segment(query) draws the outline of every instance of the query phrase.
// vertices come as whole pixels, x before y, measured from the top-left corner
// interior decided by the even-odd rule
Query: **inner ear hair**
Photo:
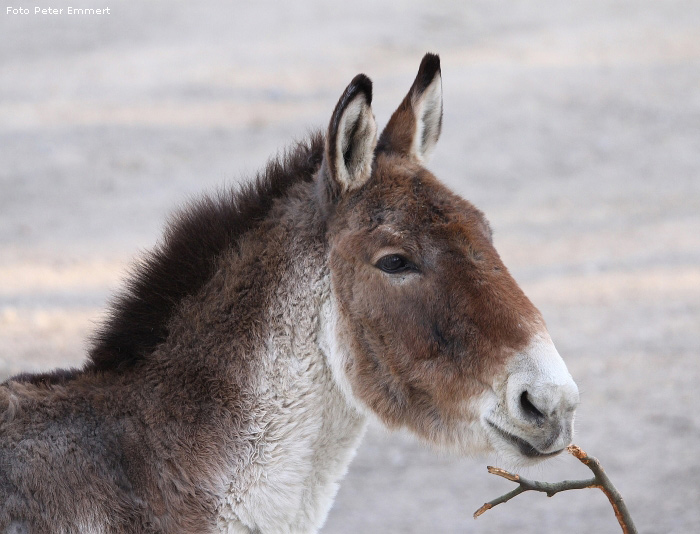
[[[362,167],[365,161],[366,155],[364,151],[366,144],[361,142],[362,138],[371,136],[372,132],[371,124],[363,114],[367,106],[361,97],[359,97],[349,104],[341,120],[343,131],[338,140],[341,145],[338,156],[342,155],[343,165],[350,176],[362,171]]]
[[[427,162],[436,144],[441,132],[442,122],[442,86],[439,56],[428,53],[423,57],[416,77],[407,95],[390,119],[379,140],[379,151],[393,153],[409,157],[423,164]]]
[[[377,140],[377,128],[371,108],[372,92],[372,81],[361,73],[353,79],[340,99],[333,114],[329,127],[327,151],[327,159],[329,164],[330,178],[336,182],[341,192],[356,190],[369,178]]]
[[[442,84],[440,71],[438,70],[428,85],[418,93],[413,93],[412,104],[416,118],[416,130],[413,140],[412,153],[422,162],[428,161],[440,135],[442,126],[443,107],[442,100]]]

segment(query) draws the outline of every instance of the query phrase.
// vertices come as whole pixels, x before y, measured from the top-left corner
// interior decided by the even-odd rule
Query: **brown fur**
[[[458,417],[461,403],[481,392],[488,380],[514,352],[524,347],[540,320],[539,314],[511,277],[492,244],[489,227],[482,213],[470,204],[446,190],[428,171],[405,158],[380,151],[372,179],[357,196],[339,206],[335,224],[331,226],[331,267],[337,296],[355,359],[348,370],[355,392],[390,426],[408,426],[432,442],[452,425],[452,419]],[[372,258],[381,248],[403,253],[418,266],[421,283],[414,288],[386,282],[387,275],[374,267]]]

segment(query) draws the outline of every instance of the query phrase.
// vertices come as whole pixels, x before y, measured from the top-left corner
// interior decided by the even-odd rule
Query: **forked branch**
[[[518,484],[517,488],[510,492],[486,503],[473,514],[475,519],[491,508],[507,501],[526,491],[537,491],[546,493],[549,498],[560,492],[574,489],[595,488],[601,489],[605,494],[610,502],[616,517],[624,534],[637,534],[637,531],[622,497],[610,480],[597,459],[588,455],[581,449],[575,445],[571,445],[566,450],[587,466],[594,474],[593,478],[582,480],[567,480],[555,483],[550,483],[530,480],[496,467],[487,466],[488,472],[507,479]]]

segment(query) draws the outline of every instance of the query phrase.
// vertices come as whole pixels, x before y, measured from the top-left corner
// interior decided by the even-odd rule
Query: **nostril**
[[[537,420],[540,420],[545,418],[544,414],[532,403],[530,399],[527,391],[523,391],[520,398],[520,402],[523,412],[528,416]]]

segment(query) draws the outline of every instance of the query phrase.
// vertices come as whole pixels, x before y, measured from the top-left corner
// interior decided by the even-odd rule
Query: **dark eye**
[[[392,254],[383,257],[376,263],[376,267],[387,273],[394,274],[412,270],[412,264],[405,258],[399,255]]]

